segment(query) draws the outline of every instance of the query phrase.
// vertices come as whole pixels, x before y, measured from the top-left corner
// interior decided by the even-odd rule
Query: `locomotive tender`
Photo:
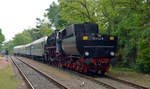
[[[37,40],[29,44],[20,46],[14,47],[14,54],[17,55],[22,55],[30,57],[39,57],[43,58],[42,61],[47,62],[51,64],[55,65],[59,67],[64,67],[81,72],[87,73],[88,71],[96,73],[99,71],[103,74],[109,70],[109,65],[112,57],[113,58],[115,55],[115,53],[117,45],[117,37],[115,36],[109,35],[105,35],[99,34],[98,30],[98,26],[97,24],[85,23],[83,24],[73,24],[64,29],[60,31],[57,30],[50,35]]]

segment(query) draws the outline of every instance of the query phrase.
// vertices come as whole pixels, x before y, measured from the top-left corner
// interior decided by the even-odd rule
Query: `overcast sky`
[[[35,27],[36,23],[36,18],[43,18],[43,15],[45,11],[45,9],[47,9],[52,2],[55,1],[55,2],[58,0],[0,0],[0,27],[2,30],[2,32],[5,36],[7,42],[9,40],[13,38],[16,33],[20,33],[21,32],[25,29]]]

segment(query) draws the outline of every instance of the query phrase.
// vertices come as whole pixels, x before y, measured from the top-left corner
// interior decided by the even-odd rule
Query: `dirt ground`
[[[19,82],[20,82],[18,88],[16,89],[28,89],[20,74],[18,70],[15,66],[11,61],[11,60],[4,57],[0,57],[0,70],[4,69],[6,67],[10,64],[11,65],[11,69],[13,73],[13,77]]]
[[[7,59],[4,57],[0,57],[0,89],[15,89],[20,85],[20,81],[14,77],[14,72],[12,70],[11,64],[11,60]]]
[[[10,60],[3,57],[0,57],[0,69],[2,69],[6,67],[7,67],[8,64],[10,64]]]

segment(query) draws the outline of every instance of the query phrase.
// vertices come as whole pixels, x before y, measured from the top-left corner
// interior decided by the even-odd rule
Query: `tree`
[[[40,33],[39,28],[31,28],[33,29],[29,29],[29,32],[31,36],[32,40],[33,41],[34,41],[44,36]]]
[[[95,17],[96,18],[97,3],[96,5],[97,0],[60,0],[59,3],[60,3],[59,7],[61,8],[60,16],[61,16],[63,20],[68,21],[66,22],[71,24],[74,23],[79,23],[88,22],[95,23],[96,21]]]
[[[4,43],[1,49],[1,50],[5,50],[8,49],[10,54],[13,53],[13,47],[15,46],[13,40],[11,40],[9,41]]]
[[[16,34],[14,38],[13,37],[14,44],[15,46],[20,45],[26,44],[32,42],[32,37],[28,30],[24,30],[22,33]]]
[[[66,21],[62,20],[60,14],[59,16],[60,10],[58,6],[54,1],[47,10],[46,8],[47,13],[45,13],[45,17],[48,17],[49,20],[51,24],[50,23],[51,26],[56,28],[57,29],[61,29],[67,24]]]
[[[49,28],[48,24],[44,23],[46,24],[43,24],[40,26],[39,31],[42,35],[42,36],[46,36],[51,34],[53,31],[53,30]]]
[[[2,44],[2,43],[5,39],[4,35],[2,34],[2,30],[0,28],[0,49]]]

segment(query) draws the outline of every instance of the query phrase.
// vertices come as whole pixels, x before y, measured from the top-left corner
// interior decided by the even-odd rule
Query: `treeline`
[[[117,60],[119,65],[125,67],[136,69],[143,72],[150,72],[150,30],[149,25],[150,27],[150,0],[58,0],[59,5],[54,2],[50,5],[50,7],[46,9],[46,13],[44,13],[44,16],[48,18],[51,24],[47,24],[46,27],[47,28],[55,27],[57,29],[61,29],[65,27],[66,25],[76,23],[81,23],[86,22],[97,23],[99,26],[100,33],[105,34],[111,33],[110,34],[118,36],[118,45]],[[32,41],[38,38],[39,37],[43,36],[43,34],[37,32],[40,32],[40,28],[36,28],[37,30],[34,29],[26,30],[22,33],[15,36],[13,41],[15,45],[18,45],[27,43]],[[21,34],[25,34],[29,36],[21,37],[19,37]],[[30,39],[30,36],[34,36],[35,37],[31,37],[33,39]],[[38,36],[35,35],[38,34]]]
[[[4,50],[8,48],[11,54],[12,52],[13,54],[13,47],[15,46],[27,44],[32,42],[44,36],[46,36],[52,33],[53,31],[53,30],[50,25],[43,20],[42,20],[38,18],[37,19],[37,24],[35,28],[25,29],[24,30],[22,33],[19,33],[14,36],[13,39],[7,42],[5,42],[1,49],[2,50]]]

